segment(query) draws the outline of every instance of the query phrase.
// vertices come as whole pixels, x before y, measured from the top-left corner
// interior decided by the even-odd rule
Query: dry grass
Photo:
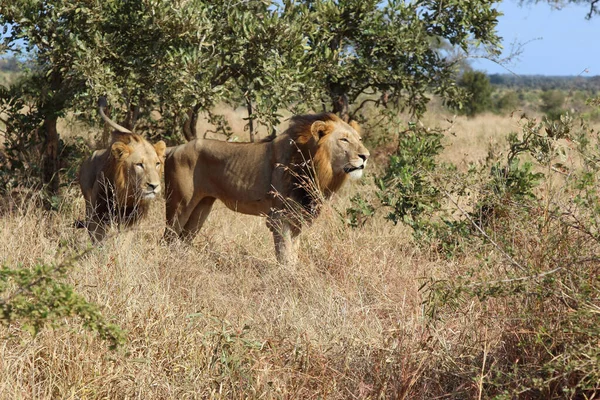
[[[449,356],[460,354],[465,343],[480,343],[483,350],[498,346],[502,332],[500,325],[497,330],[478,330],[479,306],[473,303],[466,314],[455,315],[438,328],[425,325],[420,286],[424,279],[450,277],[464,273],[479,262],[478,255],[468,255],[458,260],[444,258],[418,248],[406,228],[393,226],[379,217],[367,223],[361,230],[346,229],[337,212],[348,207],[351,193],[373,191],[370,177],[347,188],[325,206],[320,218],[301,235],[300,263],[295,267],[283,267],[276,263],[271,237],[263,219],[234,213],[218,204],[193,245],[163,245],[160,240],[164,226],[163,202],[155,203],[147,220],[136,230],[113,234],[103,245],[80,259],[70,281],[88,300],[96,302],[111,319],[127,331],[128,343],[117,351],[108,351],[106,345],[71,319],[32,338],[18,326],[0,327],[0,399],[135,399],[250,398],[272,399],[311,398],[343,399],[392,398],[429,398],[434,394],[445,395],[442,379],[435,380],[439,364],[454,365],[460,371],[462,363],[481,364],[482,375],[487,361]],[[84,203],[76,187],[69,189],[60,212],[46,213],[26,202],[0,218],[0,259],[4,265],[32,265],[39,261],[52,262],[65,250],[74,254],[88,247],[87,232],[73,228],[73,221],[84,216]],[[488,143],[517,128],[515,120],[488,115],[472,119],[458,119],[445,158],[455,162],[485,158]],[[462,393],[481,394],[481,382],[473,382],[471,387],[461,386]],[[464,354],[480,354],[477,349],[466,349]]]
[[[216,107],[213,112],[224,117],[233,131],[232,139],[238,141],[244,142],[249,141],[249,132],[246,128],[248,121],[243,118],[247,118],[247,110],[244,108],[233,109],[223,104]],[[213,139],[225,140],[225,136],[215,132],[217,127],[209,122],[206,115],[200,114],[197,125],[198,136]],[[285,110],[280,110],[283,116],[282,123],[277,127],[281,133],[287,127],[288,123],[287,119],[292,114]],[[264,138],[270,134],[264,126],[256,126],[255,122],[255,131],[258,138]]]
[[[497,147],[505,144],[507,135],[511,132],[516,132],[520,131],[517,117],[501,116],[494,114],[481,114],[474,118],[470,118],[463,116],[457,116],[452,123],[445,121],[437,124],[444,128],[450,127],[450,131],[453,136],[446,139],[446,145],[442,159],[448,161],[458,164],[463,163],[476,162],[485,159],[490,146]],[[432,117],[427,117],[425,123],[434,124],[434,119],[428,120]]]
[[[322,218],[302,235],[301,259],[297,268],[276,265],[270,236],[262,218],[243,216],[217,206],[194,246],[159,244],[163,223],[161,204],[156,204],[149,219],[137,230],[114,235],[101,247],[82,258],[72,276],[72,283],[88,299],[101,305],[107,315],[128,332],[127,346],[112,353],[91,334],[82,331],[74,321],[66,321],[63,327],[47,330],[33,338],[15,326],[1,331],[10,340],[3,340],[0,352],[0,398],[186,398],[229,397],[303,398],[327,395],[332,398],[373,395],[378,388],[372,376],[381,350],[392,351],[394,331],[402,329],[404,347],[421,340],[422,326],[418,276],[429,276],[446,267],[417,252],[406,232],[380,221],[361,231],[345,230],[334,208],[346,206],[341,198],[325,209]],[[49,215],[34,208],[19,210],[0,219],[0,257],[6,265],[31,265],[37,261],[52,262],[59,251],[59,241],[67,241],[72,252],[86,248],[88,241],[86,232],[72,228],[72,221],[83,214],[83,200],[71,197],[61,212]]]

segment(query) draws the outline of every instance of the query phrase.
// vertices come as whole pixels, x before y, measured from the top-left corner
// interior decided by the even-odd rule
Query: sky
[[[505,68],[488,60],[478,59],[471,62],[472,68],[490,73],[514,73],[518,75],[576,75],[589,76],[600,75],[600,14],[589,20],[585,19],[590,6],[566,4],[561,10],[553,9],[546,3],[519,5],[518,1],[506,0],[499,4],[499,10],[505,14],[500,18],[497,26],[499,35],[503,38],[503,45],[506,53],[514,41],[525,44],[521,55]]]
[[[574,75],[591,76],[600,75],[600,14],[589,20],[585,18],[589,10],[589,5],[574,5],[565,0],[566,5],[561,10],[553,9],[543,0],[536,4],[519,5],[519,0],[504,0],[499,5],[499,10],[505,14],[498,19],[498,33],[502,38],[506,56],[510,51],[512,43],[520,43],[524,45],[520,56],[505,66],[483,59],[472,59],[471,64],[474,69],[484,71],[490,74],[499,73],[513,73],[519,75],[544,75],[561,76]]]

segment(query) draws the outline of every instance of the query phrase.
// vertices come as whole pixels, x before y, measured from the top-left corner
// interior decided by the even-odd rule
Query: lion
[[[86,202],[86,220],[83,225],[87,228],[93,242],[98,243],[104,239],[107,229],[112,221],[127,227],[138,223],[147,213],[150,203],[161,193],[161,182],[166,146],[164,142],[160,141],[153,145],[139,135],[117,124],[105,115],[106,100],[102,97],[99,101],[99,112],[105,122],[115,129],[108,149],[97,150],[81,164],[79,175],[79,183]]]
[[[205,222],[215,201],[219,199],[231,210],[246,214],[267,217],[267,225],[273,235],[277,260],[284,265],[296,263],[298,238],[303,223],[310,222],[318,216],[321,200],[331,197],[349,179],[361,178],[370,153],[361,142],[360,129],[354,121],[348,124],[334,114],[325,113],[315,115],[300,115],[292,117],[288,129],[279,136],[256,143],[232,143],[207,139],[196,139],[185,144],[168,149],[165,164],[166,212],[167,228],[164,235],[167,240],[178,238],[186,240],[192,239]]]

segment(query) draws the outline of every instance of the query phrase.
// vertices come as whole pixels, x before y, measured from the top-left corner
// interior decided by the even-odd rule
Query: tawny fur
[[[164,236],[168,239],[177,238],[192,239],[205,221],[215,200],[219,199],[230,209],[242,213],[267,217],[267,224],[273,233],[278,261],[284,263],[294,262],[296,255],[297,238],[303,222],[309,222],[318,215],[318,196],[314,196],[312,185],[324,198],[328,198],[341,187],[351,172],[359,175],[366,164],[369,153],[360,140],[356,125],[349,125],[333,114],[325,114],[294,116],[289,127],[282,135],[256,143],[229,143],[215,140],[197,139],[186,144],[168,149],[165,164],[166,205],[167,229]]]
[[[161,191],[160,180],[164,164],[165,143],[161,141],[152,145],[139,135],[131,133],[126,134],[115,132],[108,149],[95,151],[90,157],[83,162],[79,174],[79,183],[86,202],[86,220],[84,224],[87,228],[93,241],[99,243],[105,236],[108,227],[112,221],[127,226],[135,224],[146,215],[150,202],[154,200]]]

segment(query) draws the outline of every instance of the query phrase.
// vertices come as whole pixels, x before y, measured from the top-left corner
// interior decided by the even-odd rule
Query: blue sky
[[[508,66],[509,71],[501,66],[487,60],[473,60],[471,64],[474,69],[485,71],[489,73],[508,73],[512,72],[521,75],[539,74],[544,75],[580,75],[587,76],[600,75],[600,14],[590,20],[585,19],[590,6],[566,4],[564,8],[557,10],[553,9],[546,3],[531,4],[520,6],[516,0],[504,0],[498,7],[505,15],[499,18],[498,31],[503,40],[504,49],[508,51],[515,40],[521,43],[527,42],[520,57]],[[581,73],[587,68],[588,72]]]
[[[600,14],[589,20],[585,19],[590,6],[567,4],[560,10],[554,9],[542,0],[537,4],[528,4],[520,6],[518,0],[505,0],[498,5],[504,15],[499,18],[498,31],[503,40],[504,49],[508,52],[514,41],[525,44],[521,55],[505,67],[484,59],[472,59],[471,64],[474,69],[494,73],[514,73],[520,75],[578,75],[589,76],[600,75],[600,25]]]

